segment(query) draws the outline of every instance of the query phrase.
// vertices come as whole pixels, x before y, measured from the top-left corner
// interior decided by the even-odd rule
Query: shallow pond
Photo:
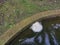
[[[38,20],[30,25],[23,29],[21,33],[13,40],[7,44],[5,45],[60,45],[60,17],[49,17],[51,18],[47,18],[40,20]]]

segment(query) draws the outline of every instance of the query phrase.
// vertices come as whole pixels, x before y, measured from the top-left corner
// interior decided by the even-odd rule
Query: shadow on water
[[[18,36],[8,43],[5,44],[8,45],[60,45],[60,17],[48,17],[50,18],[40,19],[42,20],[37,20],[37,21],[42,23],[43,26],[43,30],[40,32],[33,32],[32,29],[29,28],[33,25],[32,24],[23,29],[22,31]],[[33,22],[33,24],[34,24],[34,23]]]

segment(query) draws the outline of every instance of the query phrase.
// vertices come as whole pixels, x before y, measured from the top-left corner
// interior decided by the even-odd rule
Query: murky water
[[[40,20],[37,21],[32,24],[30,25],[32,26],[28,26],[27,28],[24,28],[26,29],[19,34],[21,35],[18,35],[15,39],[11,41],[8,45],[60,45],[60,17],[50,17],[52,18],[48,18]],[[38,22],[38,23],[37,24],[37,22]],[[39,24],[39,25],[38,26],[38,24]],[[32,27],[34,28],[31,28]]]

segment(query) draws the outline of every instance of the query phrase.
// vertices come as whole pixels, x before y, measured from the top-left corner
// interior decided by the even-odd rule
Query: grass
[[[9,0],[5,1],[5,3],[1,4],[0,5],[0,17],[1,17],[3,18],[0,18],[1,21],[0,22],[1,23],[0,26],[0,35],[7,30],[12,27],[14,26],[12,25],[14,25],[18,22],[30,16],[31,16],[36,13],[48,10],[57,9],[59,9],[60,7],[60,2],[59,4],[57,3],[50,4],[42,5],[38,5],[34,3],[30,2],[32,1],[26,0]],[[44,2],[44,0],[40,0],[43,2]],[[39,0],[35,0],[37,1]]]

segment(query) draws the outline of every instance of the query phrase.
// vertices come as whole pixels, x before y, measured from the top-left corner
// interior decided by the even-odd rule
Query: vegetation
[[[5,2],[0,4],[0,35],[7,30],[12,27],[14,26],[12,25],[14,25],[20,21],[26,18],[27,17],[31,16],[36,13],[43,11],[55,9],[59,9],[60,7],[60,1],[58,0],[57,1],[56,3],[55,0],[54,1],[42,0],[8,0],[6,1]]]

